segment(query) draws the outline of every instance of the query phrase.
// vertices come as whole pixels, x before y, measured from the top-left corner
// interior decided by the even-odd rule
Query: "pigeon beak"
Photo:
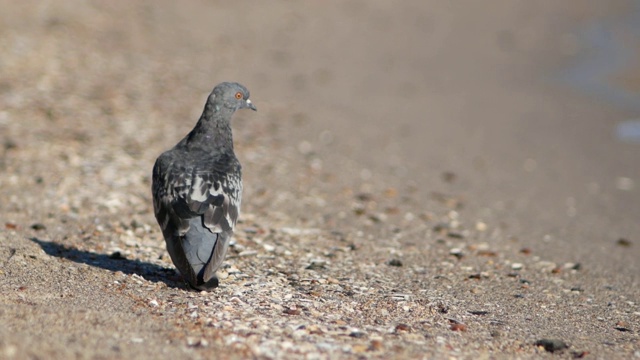
[[[257,111],[257,109],[253,103],[252,103],[250,99],[247,99],[246,102],[246,106],[250,109],[254,111]]]

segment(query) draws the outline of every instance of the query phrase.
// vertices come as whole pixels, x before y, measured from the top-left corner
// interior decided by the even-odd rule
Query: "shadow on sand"
[[[91,266],[113,271],[120,271],[128,275],[137,274],[147,280],[155,282],[162,282],[171,288],[175,288],[186,289],[184,283],[178,280],[180,276],[176,274],[173,269],[169,269],[153,264],[136,260],[127,259],[117,252],[110,255],[102,254],[81,250],[61,244],[32,237],[28,239],[39,245],[48,255],[66,259],[78,263],[86,264]]]

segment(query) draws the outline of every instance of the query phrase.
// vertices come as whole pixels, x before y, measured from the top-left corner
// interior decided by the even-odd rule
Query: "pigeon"
[[[242,84],[224,82],[216,85],[208,98],[201,116],[194,128],[175,146],[158,157],[153,168],[152,183],[152,192],[155,216],[162,230],[168,252],[174,264],[191,288],[199,290],[209,290],[218,286],[216,272],[224,260],[240,211],[242,192],[241,164],[235,156],[230,121],[236,110],[243,109],[257,110],[249,98],[249,92]]]

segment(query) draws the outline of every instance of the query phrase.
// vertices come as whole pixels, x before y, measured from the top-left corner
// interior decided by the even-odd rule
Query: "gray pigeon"
[[[174,264],[191,287],[200,290],[207,290],[218,286],[216,272],[223,262],[240,210],[242,191],[241,166],[234,153],[230,120],[236,110],[245,108],[257,110],[249,99],[249,91],[241,84],[224,82],[216,86],[209,96],[202,114],[194,129],[174,147],[158,157],[153,168],[152,191],[156,218],[162,230],[168,251]]]

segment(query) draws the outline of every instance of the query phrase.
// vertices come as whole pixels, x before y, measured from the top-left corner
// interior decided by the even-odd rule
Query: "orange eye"
[[[242,93],[241,92],[237,92],[235,95],[236,99],[242,99],[243,97]]]

